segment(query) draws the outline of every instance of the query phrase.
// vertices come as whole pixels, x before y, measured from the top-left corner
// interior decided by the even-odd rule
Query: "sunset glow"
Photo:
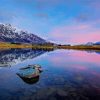
[[[53,41],[57,43],[61,43],[65,44],[70,43],[75,44],[79,43],[78,44],[89,42],[95,42],[100,40],[100,0],[1,0],[0,3],[0,22],[3,23],[9,23],[17,27],[17,28],[26,30],[42,37],[47,40]]]

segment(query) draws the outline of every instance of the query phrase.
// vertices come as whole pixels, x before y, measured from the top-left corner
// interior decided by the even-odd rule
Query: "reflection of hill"
[[[100,54],[100,50],[89,50],[86,52],[91,53],[95,53]]]
[[[23,61],[27,59],[32,59],[46,52],[47,51],[42,50],[38,50],[26,49],[10,49],[8,50],[0,50],[0,67],[10,66],[19,62]]]
[[[100,54],[100,51],[95,52],[98,54]]]

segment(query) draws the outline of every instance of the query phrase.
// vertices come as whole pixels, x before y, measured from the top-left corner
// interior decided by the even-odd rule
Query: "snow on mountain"
[[[100,45],[100,42],[95,42],[97,43],[93,43],[96,45]]]
[[[21,43],[27,43],[38,44],[42,44],[46,43],[46,40],[43,39],[31,33],[29,33],[26,31],[19,31],[14,27],[13,27],[9,24],[7,24],[3,25],[5,24],[0,24],[0,41],[5,42]]]
[[[98,42],[92,43],[94,42],[90,42],[86,43],[86,45],[91,46],[96,45],[100,45],[100,42]]]
[[[91,46],[95,44],[91,42],[89,42],[85,44],[88,46]]]

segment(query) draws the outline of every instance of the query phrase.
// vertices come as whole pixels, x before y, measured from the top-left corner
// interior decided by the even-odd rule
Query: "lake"
[[[49,100],[100,100],[100,52],[98,51],[89,51],[69,50],[62,50],[46,51],[40,50],[20,49],[9,49],[7,50],[0,50],[0,100]],[[34,81],[33,82],[24,80],[16,74],[20,71],[18,70],[30,64],[38,64],[42,66],[43,71],[38,78]]]

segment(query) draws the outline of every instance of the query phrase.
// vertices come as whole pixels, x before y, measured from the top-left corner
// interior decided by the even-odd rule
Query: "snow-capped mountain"
[[[98,42],[92,43],[94,42],[90,42],[86,43],[86,45],[91,46],[96,45],[100,45],[100,42]]]
[[[95,44],[93,42],[89,42],[84,45],[91,46]]]
[[[17,29],[13,27],[9,24],[0,24],[0,41],[2,42],[6,42],[21,43],[28,43],[37,44],[41,44],[46,43],[46,40],[43,39],[31,33],[29,33],[26,31],[17,31]]]
[[[100,45],[100,41],[93,44],[97,45]]]

